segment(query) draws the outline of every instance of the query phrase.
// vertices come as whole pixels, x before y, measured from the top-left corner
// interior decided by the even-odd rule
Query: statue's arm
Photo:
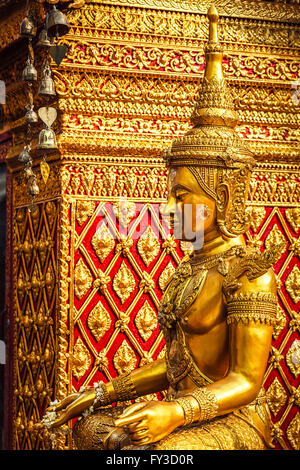
[[[165,390],[168,386],[166,371],[166,364],[164,359],[162,359],[146,365],[130,373],[122,375],[105,384],[102,384],[95,388],[89,388],[83,392],[70,395],[60,402],[49,407],[46,414],[46,422],[50,413],[55,412],[56,416],[52,420],[51,427],[57,427],[78,416],[83,412],[92,406],[94,409],[105,406],[117,401],[127,401],[145,395]]]
[[[247,405],[256,398],[262,385],[271,344],[273,327],[275,321],[277,301],[276,296],[276,283],[273,271],[269,270],[266,274],[250,282],[245,275],[240,280],[240,286],[237,292],[228,298],[227,313],[227,320],[229,331],[229,342],[230,362],[229,369],[225,377],[209,385],[203,389],[197,390],[190,395],[198,402],[199,412],[197,417],[200,421],[204,419],[210,419],[216,416],[223,415]]]

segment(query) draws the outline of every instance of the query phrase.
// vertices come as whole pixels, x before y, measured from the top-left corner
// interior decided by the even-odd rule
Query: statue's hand
[[[94,389],[86,391],[82,393],[78,393],[72,394],[67,397],[57,404],[51,406],[46,409],[45,417],[46,416],[53,412],[57,413],[61,412],[53,422],[50,427],[53,428],[61,426],[67,422],[71,419],[79,415],[87,408],[93,404],[96,395]]]
[[[176,428],[184,424],[184,415],[181,406],[176,402],[166,402],[152,401],[150,402],[137,403],[127,408],[123,413],[115,422],[115,426],[127,426],[130,434],[132,444],[137,445],[143,445],[155,442],[170,434]]]

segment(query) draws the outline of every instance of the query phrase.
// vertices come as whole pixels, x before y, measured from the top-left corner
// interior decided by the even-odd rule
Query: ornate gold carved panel
[[[50,448],[47,437],[34,429],[50,396],[59,400],[82,385],[101,379],[105,380],[163,355],[163,341],[156,322],[157,306],[165,283],[187,250],[165,234],[159,215],[159,204],[166,199],[166,171],[161,153],[174,138],[186,132],[195,97],[204,68],[204,47],[207,36],[206,12],[209,2],[161,0],[80,1],[80,9],[69,4],[70,34],[60,41],[68,45],[68,55],[59,68],[53,65],[58,97],[56,105],[60,112],[59,154],[52,156],[51,172],[46,186],[39,175],[38,213],[29,213],[24,179],[16,166],[17,147],[22,144],[22,121],[26,102],[21,75],[24,63],[21,47],[14,47],[14,56],[6,57],[2,50],[1,78],[7,82],[7,105],[2,111],[2,119],[14,137],[14,147],[7,162],[13,172],[14,256],[14,305],[13,312],[15,340],[14,374],[16,394],[14,398],[13,447],[31,449]],[[277,448],[296,449],[299,429],[299,280],[300,273],[299,256],[299,105],[296,93],[299,78],[299,5],[295,2],[244,1],[216,0],[216,5],[221,15],[221,38],[225,47],[224,68],[239,116],[238,132],[249,144],[259,162],[251,180],[247,209],[253,213],[252,226],[247,236],[264,248],[285,240],[286,245],[275,268],[279,290],[278,322],[274,330],[273,345],[265,378],[265,386],[273,420],[273,438]],[[1,28],[0,36],[4,47],[13,43],[18,13],[4,16],[9,28]],[[72,446],[69,438],[62,438],[58,447]],[[127,212],[119,203],[119,197],[128,198]],[[149,213],[156,224],[149,230]]]

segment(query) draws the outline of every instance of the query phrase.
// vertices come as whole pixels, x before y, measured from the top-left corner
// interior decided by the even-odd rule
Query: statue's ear
[[[226,210],[228,206],[230,198],[230,192],[229,187],[227,183],[219,183],[216,189],[217,200],[216,201],[217,205],[217,209],[219,213],[225,213]]]
[[[236,235],[228,230],[226,226],[226,220],[227,210],[229,206],[230,200],[230,191],[228,183],[220,183],[216,189],[216,193],[217,197],[216,201],[217,217],[217,221],[218,227],[223,236],[228,238],[232,238],[236,236]]]

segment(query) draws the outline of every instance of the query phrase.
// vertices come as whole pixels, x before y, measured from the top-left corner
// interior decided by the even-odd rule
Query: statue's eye
[[[177,191],[179,192],[176,192],[175,196],[178,201],[182,201],[187,194],[187,192],[179,191],[181,192]]]

